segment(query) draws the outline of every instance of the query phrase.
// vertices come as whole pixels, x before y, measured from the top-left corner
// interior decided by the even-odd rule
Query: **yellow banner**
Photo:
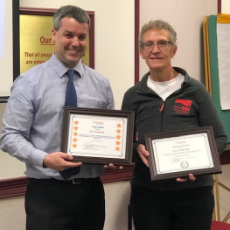
[[[52,39],[51,31],[53,27],[53,16],[30,15],[20,15],[20,73],[22,73],[34,66],[42,63],[48,60],[51,56],[54,51],[54,43]],[[85,57],[82,58],[82,62],[89,66],[89,36],[87,42],[87,48],[86,52]]]

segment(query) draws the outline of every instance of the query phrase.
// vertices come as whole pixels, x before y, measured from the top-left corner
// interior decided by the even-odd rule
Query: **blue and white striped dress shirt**
[[[26,163],[26,175],[32,178],[50,178],[63,179],[60,175],[58,171],[48,168],[43,168],[43,159],[49,153],[60,151],[61,133],[63,110],[65,102],[66,86],[68,79],[66,72],[69,69],[59,60],[53,54],[50,60],[40,65],[34,67],[19,76],[12,85],[10,98],[5,111],[3,121],[3,127],[1,135],[1,149],[13,156]],[[112,91],[108,80],[96,71],[79,62],[74,68],[79,74],[75,73],[74,78],[74,82],[77,93],[77,102],[79,107],[110,109],[114,109],[114,101]],[[87,178],[100,176],[103,172],[103,165],[89,165],[83,164],[77,177],[82,178]]]

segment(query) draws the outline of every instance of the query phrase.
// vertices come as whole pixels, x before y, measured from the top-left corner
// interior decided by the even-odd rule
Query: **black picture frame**
[[[155,180],[175,178],[181,178],[188,177],[189,174],[197,175],[212,174],[217,174],[222,173],[218,152],[216,147],[215,140],[212,127],[200,127],[187,130],[171,132],[154,133],[145,135],[146,145],[148,150],[150,154],[149,159],[149,165],[151,177],[151,180]],[[196,141],[196,146],[192,144],[192,149],[188,142],[188,140],[196,137],[204,140],[204,144],[206,151],[206,157],[208,164],[201,167],[194,168],[194,158],[197,158],[201,155],[195,155],[199,150],[199,145]],[[174,144],[168,153],[165,147],[165,152],[157,153],[157,146],[158,142],[162,147],[167,146],[167,141],[169,145],[171,140],[175,141],[175,146]],[[170,168],[162,170],[166,165],[166,161],[160,162],[158,161],[168,158],[170,166],[182,167],[178,170],[170,170]],[[193,159],[193,166],[188,165]],[[162,154],[163,154],[166,158],[162,158]]]
[[[98,164],[108,164],[112,163],[118,165],[130,165],[132,162],[132,150],[134,126],[134,112],[132,111],[89,108],[69,107],[64,107],[61,140],[61,151],[69,154],[73,156],[75,162],[91,163]],[[110,126],[108,121],[117,122],[123,122],[123,125],[115,130],[115,126]],[[80,120],[82,124],[84,122],[83,126],[77,123]],[[114,135],[115,131],[119,132],[117,136]],[[116,156],[116,151],[121,155]],[[86,127],[89,123],[90,128]],[[100,141],[100,144],[96,143]],[[110,143],[114,143],[114,145]],[[97,125],[90,125],[95,124]]]

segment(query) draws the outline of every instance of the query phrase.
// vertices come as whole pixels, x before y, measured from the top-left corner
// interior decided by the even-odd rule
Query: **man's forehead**
[[[146,31],[143,35],[143,38],[149,37],[153,37],[157,36],[158,37],[163,37],[161,38],[165,37],[168,38],[169,36],[169,32],[167,30],[161,29],[157,29],[153,28],[155,29],[150,29]]]
[[[80,23],[76,20],[72,18],[72,20],[66,20],[62,21],[61,25],[59,29],[60,30],[67,32],[74,33],[78,32],[79,33],[87,34],[89,30],[89,26],[88,23]]]
[[[77,32],[77,33],[85,35],[88,34],[88,31],[82,30],[78,30],[78,31],[66,29],[62,32],[67,33],[73,33],[73,34]]]

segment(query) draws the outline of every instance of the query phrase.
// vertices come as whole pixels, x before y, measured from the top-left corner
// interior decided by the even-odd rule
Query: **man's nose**
[[[72,45],[75,46],[79,46],[80,42],[79,43],[79,38],[76,36],[74,36],[72,41]]]
[[[158,46],[157,44],[154,44],[151,52],[156,53],[156,52],[160,52],[161,51]]]

